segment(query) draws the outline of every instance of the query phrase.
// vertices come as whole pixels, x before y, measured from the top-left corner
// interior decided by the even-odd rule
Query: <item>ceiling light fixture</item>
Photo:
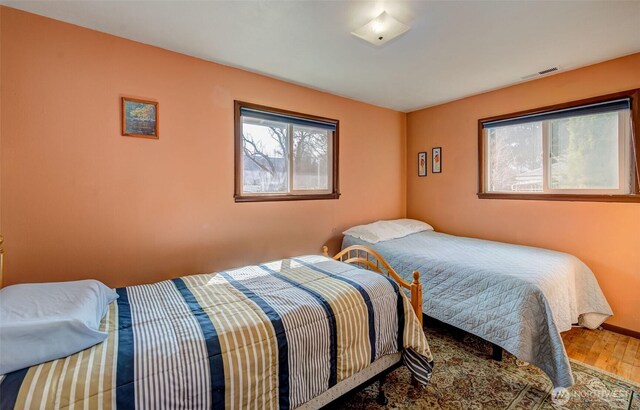
[[[408,26],[400,22],[390,15],[385,10],[381,14],[360,28],[350,33],[374,45],[382,45],[409,30]]]

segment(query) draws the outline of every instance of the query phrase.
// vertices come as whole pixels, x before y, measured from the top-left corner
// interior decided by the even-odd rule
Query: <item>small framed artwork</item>
[[[159,126],[158,102],[122,97],[122,136],[128,136],[146,138],[158,139],[159,135],[158,124]]]
[[[432,173],[441,173],[442,171],[442,151],[441,147],[436,147],[432,149]]]
[[[423,177],[427,176],[427,163],[426,152],[419,152],[418,155],[418,175],[419,177]]]

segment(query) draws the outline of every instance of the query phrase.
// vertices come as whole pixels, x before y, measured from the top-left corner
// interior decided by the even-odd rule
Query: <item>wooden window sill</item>
[[[599,195],[577,194],[525,194],[493,193],[477,193],[479,199],[495,199],[518,200],[532,200],[555,201],[572,201],[595,202],[609,202],[632,203],[640,203],[640,194],[620,195]]]
[[[242,196],[236,195],[234,197],[236,203],[249,202],[260,202],[283,201],[311,200],[339,199],[340,193],[332,193],[328,194],[317,194],[295,195],[255,195],[251,196],[245,195]]]

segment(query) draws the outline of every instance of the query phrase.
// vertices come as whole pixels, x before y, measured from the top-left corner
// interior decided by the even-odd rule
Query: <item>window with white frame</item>
[[[338,121],[324,118],[240,102],[236,102],[236,190],[235,197],[238,202],[300,199],[335,199],[339,197],[337,180],[338,174],[337,147]]]
[[[512,195],[525,200],[527,195],[536,200],[536,194],[543,194],[547,200],[552,196],[589,196],[592,200],[596,196],[632,196],[637,194],[637,162],[632,105],[632,95],[580,104],[568,104],[556,109],[543,109],[528,113],[480,120],[480,165],[480,196],[495,197]]]

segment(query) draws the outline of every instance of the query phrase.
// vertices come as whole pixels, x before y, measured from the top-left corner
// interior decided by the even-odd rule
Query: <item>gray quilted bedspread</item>
[[[343,248],[356,244],[368,245],[379,252],[401,276],[410,281],[412,271],[420,271],[424,291],[423,306],[425,314],[480,337],[501,347],[517,357],[542,369],[549,377],[555,387],[570,387],[574,382],[569,362],[560,334],[570,329],[572,324],[578,323],[589,328],[595,328],[613,314],[591,270],[576,257],[563,253],[542,249],[454,236],[430,231],[426,231],[400,238],[374,244],[349,236],[343,239]]]

